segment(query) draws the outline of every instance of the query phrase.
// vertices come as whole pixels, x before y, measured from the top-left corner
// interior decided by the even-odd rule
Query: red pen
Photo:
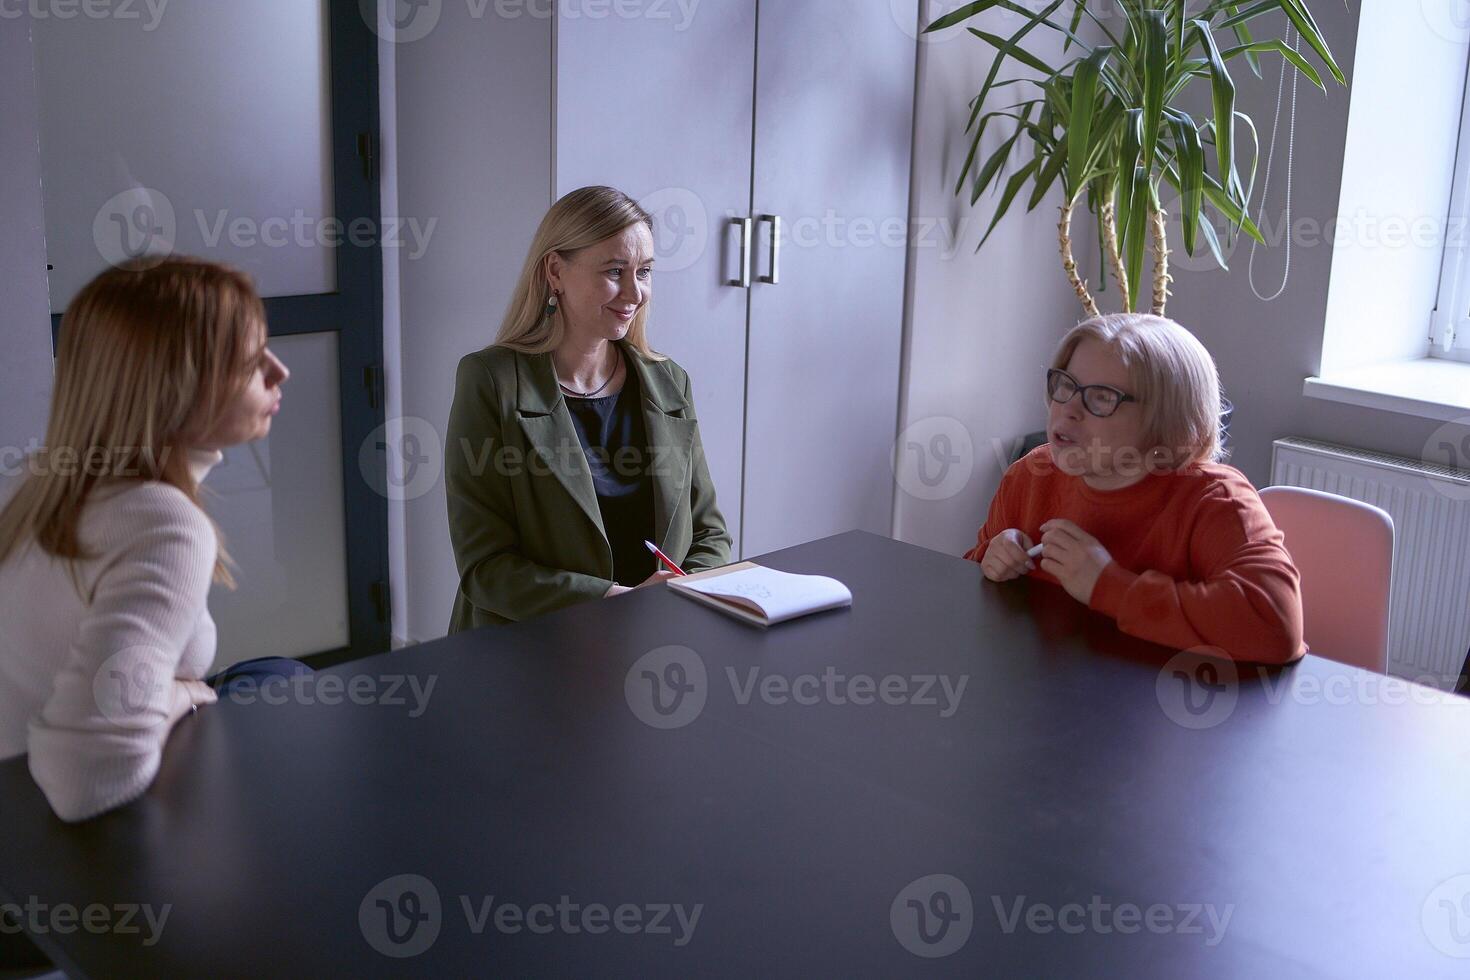
[[[661,561],[671,570],[681,577],[687,574],[674,562],[670,559],[655,545],[651,541],[645,540],[645,546]]]

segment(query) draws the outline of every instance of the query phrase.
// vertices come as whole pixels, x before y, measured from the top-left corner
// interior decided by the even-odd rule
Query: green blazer
[[[525,619],[584,600],[602,597],[613,583],[612,555],[602,522],[590,469],[560,391],[550,353],[529,355],[494,346],[465,356],[460,362],[444,451],[449,528],[460,579],[449,632]],[[654,361],[620,341],[640,384],[653,483],[655,544],[688,572],[728,564],[732,541],[716,501],[701,442],[687,375],[673,360]]]

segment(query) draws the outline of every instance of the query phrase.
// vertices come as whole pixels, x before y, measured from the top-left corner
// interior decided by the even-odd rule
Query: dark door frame
[[[345,559],[348,588],[349,646],[335,650],[315,651],[305,660],[322,667],[388,650],[391,642],[387,530],[387,497],[374,488],[386,487],[386,452],[380,432],[385,420],[383,381],[382,226],[378,167],[379,99],[378,38],[360,11],[358,0],[329,0],[328,11],[334,200],[334,214],[346,226],[366,220],[376,232],[370,245],[354,244],[348,234],[336,250],[337,289],[331,293],[265,299],[271,336],[334,332],[338,337]],[[53,351],[60,331],[62,315],[52,314]],[[372,440],[374,452],[364,457],[358,450]]]

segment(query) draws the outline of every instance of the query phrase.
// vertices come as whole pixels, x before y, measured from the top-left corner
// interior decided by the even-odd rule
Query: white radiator
[[[1389,673],[1426,682],[1432,677],[1440,688],[1452,689],[1459,677],[1470,645],[1470,472],[1394,456],[1295,438],[1285,438],[1274,441],[1272,484],[1325,491],[1376,505],[1391,514],[1395,527],[1392,593],[1390,600]]]

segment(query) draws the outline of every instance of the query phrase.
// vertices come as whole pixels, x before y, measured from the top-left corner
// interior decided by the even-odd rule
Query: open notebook
[[[749,622],[765,626],[817,612],[851,605],[853,595],[844,584],[830,577],[787,573],[746,561],[719,568],[671,579],[666,583],[679,593]]]

